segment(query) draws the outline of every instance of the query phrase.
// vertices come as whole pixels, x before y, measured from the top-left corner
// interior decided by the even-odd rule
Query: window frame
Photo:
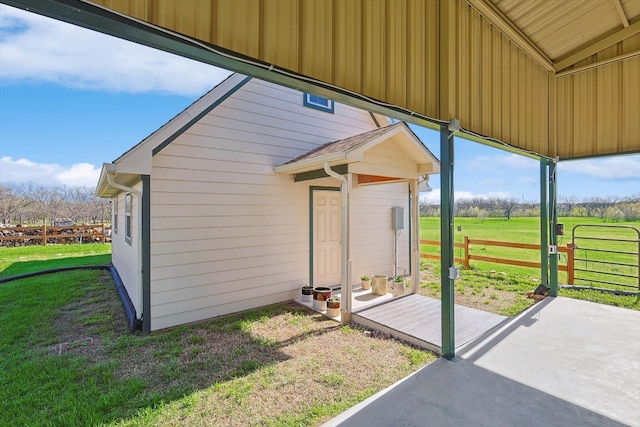
[[[119,220],[118,209],[119,204],[118,202],[118,198],[116,195],[116,197],[112,199],[112,206],[113,216],[112,229],[115,234],[118,234],[118,218]]]
[[[303,100],[303,105],[310,108],[329,113],[334,114],[335,104],[333,100],[316,95],[308,93],[304,93]],[[318,99],[327,100],[327,105],[322,104],[312,99],[312,97]]]
[[[125,195],[125,241],[131,245],[132,239],[132,208],[133,200],[131,192],[126,192]]]

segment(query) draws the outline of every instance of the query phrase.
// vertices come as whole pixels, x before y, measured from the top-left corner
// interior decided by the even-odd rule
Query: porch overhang
[[[363,185],[415,180],[424,175],[439,173],[439,162],[405,123],[401,122],[341,140],[330,142],[282,165],[274,167],[274,171],[279,174],[292,174],[295,182],[328,177],[323,167],[326,163],[336,172],[343,175],[351,173],[358,175],[358,184]]]

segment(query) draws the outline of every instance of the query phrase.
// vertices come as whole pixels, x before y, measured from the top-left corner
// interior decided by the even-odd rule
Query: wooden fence
[[[464,252],[464,257],[454,258],[455,262],[461,263],[465,269],[469,269],[472,260],[534,268],[541,269],[541,262],[536,262],[487,256],[472,254],[470,250],[470,245],[476,244],[477,245],[503,247],[519,249],[534,250],[540,252],[541,248],[540,244],[532,244],[498,241],[475,239],[469,239],[468,236],[464,236],[464,243],[454,243],[454,248],[462,248]],[[558,265],[558,270],[567,272],[567,283],[573,286],[574,278],[574,246],[569,242],[566,247],[558,247],[558,251],[567,254],[567,265]],[[420,240],[420,244],[425,245],[434,245],[440,247],[440,242],[435,240]],[[421,253],[421,258],[437,260],[440,260],[440,255]]]
[[[104,224],[97,225],[48,226],[8,227],[0,228],[0,246],[18,246],[35,245],[51,243],[88,243],[111,242],[111,227]]]

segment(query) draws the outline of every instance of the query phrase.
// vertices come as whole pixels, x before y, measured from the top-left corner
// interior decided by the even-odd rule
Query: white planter
[[[404,282],[395,282],[394,280],[393,285],[393,296],[395,297],[402,296],[405,294],[406,290],[406,286]]]

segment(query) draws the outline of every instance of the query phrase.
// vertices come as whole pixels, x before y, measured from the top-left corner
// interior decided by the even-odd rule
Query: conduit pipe
[[[328,162],[324,162],[324,171],[331,177],[341,182],[341,286],[342,290],[341,323],[347,323],[351,321],[352,307],[352,289],[350,273],[351,262],[350,255],[350,238],[349,234],[348,207],[350,199],[349,194],[349,183],[348,179],[331,169]]]
[[[143,316],[143,282],[142,259],[142,218],[143,214],[142,197],[142,192],[134,188],[125,186],[121,184],[116,183],[114,179],[115,171],[108,171],[106,177],[109,185],[123,191],[135,194],[138,199],[137,232],[137,260],[138,274],[136,275],[136,279],[138,291],[138,301],[139,309],[137,313],[137,320],[141,321]]]

